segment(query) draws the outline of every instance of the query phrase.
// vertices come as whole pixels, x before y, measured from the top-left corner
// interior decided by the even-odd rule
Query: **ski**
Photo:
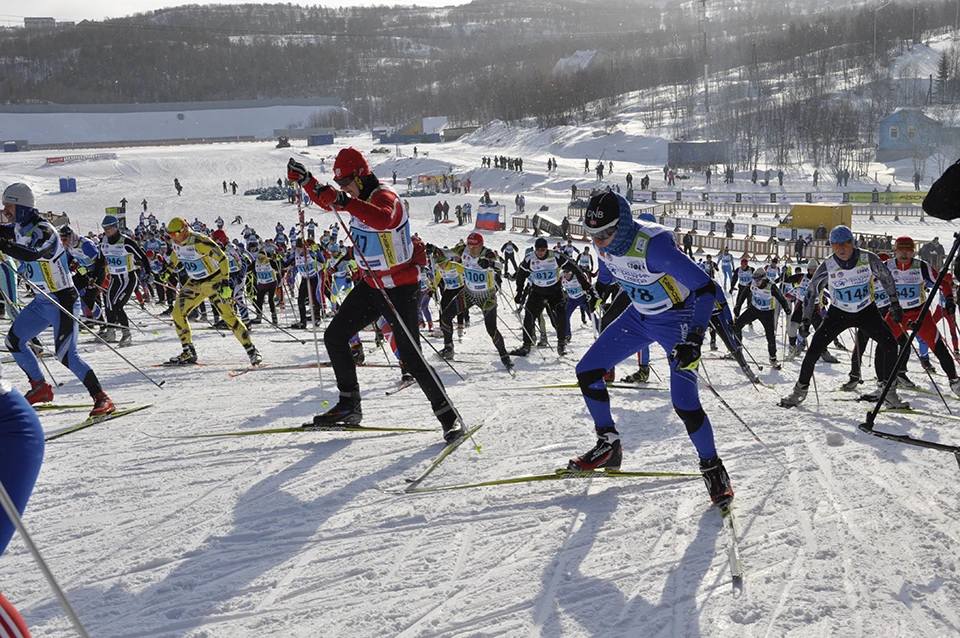
[[[416,477],[406,479],[408,485],[406,489],[413,489],[435,470],[443,460],[458,448],[463,443],[479,430],[485,423],[481,421],[479,424],[464,432],[462,436],[446,445],[421,473]],[[476,446],[478,452],[481,446]]]
[[[91,403],[79,404],[55,404],[50,403],[46,404],[33,405],[34,410],[39,411],[67,410],[74,409],[92,409],[95,405]],[[121,403],[116,403],[116,405],[121,405]]]
[[[948,452],[954,455],[959,465],[960,463],[960,446],[954,445],[948,445],[916,438],[908,435],[902,435],[884,432],[876,430],[868,423],[861,423],[858,427],[861,431],[876,437],[914,446]]]
[[[272,343],[299,343],[305,346],[306,342],[306,339],[301,339],[291,338],[289,339],[270,339],[269,341]]]
[[[311,422],[300,426],[290,427],[235,431],[202,434],[182,435],[150,435],[155,438],[168,439],[195,439],[233,437],[286,433],[309,432],[408,432],[425,432],[436,433],[436,428],[383,427],[339,424],[323,425],[315,425]]]
[[[152,406],[152,404],[145,405],[123,410],[119,410],[106,415],[89,417],[82,422],[78,424],[61,431],[45,436],[45,441],[51,441],[94,425],[145,409]]]
[[[571,383],[553,384],[522,386],[514,386],[503,388],[497,388],[497,390],[511,391],[532,390],[559,389],[579,389],[578,383],[575,382]],[[638,385],[622,383],[611,383],[607,382],[605,386],[609,389],[646,390],[658,391],[665,389],[657,385]]]
[[[385,396],[392,396],[418,383],[414,380],[409,381],[404,381],[398,386],[392,389],[385,392]]]
[[[960,415],[944,414],[935,413],[911,408],[884,408],[879,411],[882,412],[897,414],[908,414],[921,416],[925,416],[933,418],[943,418],[953,420],[960,421]]]
[[[584,479],[596,477],[613,478],[668,478],[699,479],[703,477],[698,473],[641,471],[599,470],[575,470],[563,468],[548,474],[528,475],[511,477],[480,482],[429,487],[386,490],[392,493],[426,493],[470,489],[491,486],[538,482]]]
[[[243,368],[238,368],[231,371],[227,376],[232,377],[240,376],[249,372],[257,370],[266,367],[270,364],[261,363],[259,364],[253,365]]]
[[[722,518],[723,526],[727,533],[728,537],[728,561],[734,586],[738,587],[742,585],[743,577],[743,566],[740,554],[739,538],[735,519],[731,503],[726,506],[719,508]]]
[[[268,369],[273,371],[282,370],[292,370],[313,369],[317,369],[317,363],[311,364],[296,364],[282,365],[260,364],[256,366],[250,366],[243,368],[236,368],[227,375],[233,377],[251,372]],[[375,363],[365,363],[356,367],[361,368],[398,368],[399,365]],[[322,362],[320,367],[328,368],[333,365],[329,362]]]

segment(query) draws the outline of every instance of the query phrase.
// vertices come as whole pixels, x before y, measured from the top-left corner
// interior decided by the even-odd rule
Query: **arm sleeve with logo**
[[[694,262],[680,251],[674,242],[670,233],[659,233],[651,238],[647,253],[647,261],[651,271],[665,273],[689,289],[695,297],[693,327],[698,327],[705,330],[714,306],[715,298],[713,291],[715,287],[710,277]]]

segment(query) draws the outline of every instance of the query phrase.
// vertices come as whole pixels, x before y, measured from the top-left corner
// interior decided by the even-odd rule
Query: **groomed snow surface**
[[[79,346],[115,402],[153,407],[51,442],[25,521],[91,634],[99,638],[314,636],[771,637],[943,637],[960,633],[958,466],[951,455],[872,438],[856,430],[868,407],[836,389],[846,378],[850,358],[817,367],[816,387],[803,406],[789,411],[775,406],[799,375],[799,361],[759,376],[777,390],[750,387],[736,367],[705,349],[703,366],[724,398],[774,452],[771,457],[705,387],[700,394],[733,481],[746,577],[741,591],[732,585],[725,551],[729,541],[699,479],[605,479],[516,485],[416,496],[390,494],[442,449],[439,431],[400,435],[303,433],[192,440],[161,437],[298,425],[337,400],[332,370],[263,370],[229,378],[247,359],[233,336],[199,329],[194,338],[203,366],[176,370],[151,366],[181,351],[172,326],[131,305],[136,346],[121,351],[165,387],[158,389],[87,334]],[[41,153],[0,154],[0,185],[22,180],[34,185],[41,210],[66,211],[85,234],[124,196],[134,212],[144,196],[159,218],[243,219],[269,237],[276,222],[294,223],[297,209],[289,204],[222,194],[221,180],[238,180],[241,190],[279,178],[291,153],[318,173],[321,155],[330,169],[336,148],[275,149],[263,143],[117,150],[119,159],[46,167]],[[449,457],[423,485],[444,485],[551,471],[595,443],[591,421],[577,390],[524,390],[524,386],[575,381],[574,366],[594,338],[575,313],[572,352],[562,361],[548,348],[517,360],[517,379],[503,372],[477,311],[457,350],[460,378],[423,347],[468,424],[485,423],[474,440]],[[581,149],[567,158],[555,148],[531,149],[504,129],[498,143],[469,142],[421,147],[419,159],[369,156],[385,182],[396,168],[402,193],[406,176],[452,166],[458,173],[477,168],[481,155],[525,156],[524,175],[493,169],[474,170],[474,194],[446,197],[451,205],[477,199],[485,187],[511,210],[515,193],[526,193],[528,214],[545,204],[562,212],[572,182],[583,181]],[[625,445],[624,469],[697,472],[696,454],[671,406],[664,353],[654,347],[652,389],[611,391],[613,411]],[[35,636],[54,638],[76,635],[21,541],[16,538],[0,562],[1,591],[23,612]],[[417,387],[386,397],[400,380],[397,367],[360,369],[365,425],[438,426]],[[960,424],[943,418],[881,414],[877,427],[948,443],[960,443]],[[268,365],[316,361],[313,344],[278,343],[287,337],[263,325],[252,336]],[[453,245],[469,229],[432,222],[431,198],[410,198],[414,230],[429,242]],[[60,364],[51,363],[59,403],[87,402],[82,385]],[[503,296],[499,324],[510,348],[520,345],[518,319]],[[44,428],[52,433],[82,420],[86,411],[42,412]],[[613,179],[657,171],[665,158],[652,156],[646,165],[616,160]],[[767,359],[761,328],[745,330],[746,345],[761,364]],[[918,409],[947,414],[936,396],[902,392]],[[483,232],[497,250],[509,238],[525,248],[530,235]],[[79,193],[55,193],[59,176],[77,177]],[[7,363],[4,372],[22,392],[29,386],[15,365]],[[394,364],[365,336],[368,361]],[[324,229],[336,218],[311,207],[307,212]],[[937,376],[952,411],[960,415],[960,402]],[[549,178],[542,170],[551,154],[562,162]],[[369,137],[340,140],[370,151]],[[617,367],[621,377],[636,370],[634,360]],[[289,305],[283,312],[284,326],[296,320]],[[185,186],[182,198],[173,191],[174,176]],[[914,361],[910,374],[929,388]],[[831,433],[843,437],[840,447],[826,444]],[[933,232],[949,243],[950,225]]]

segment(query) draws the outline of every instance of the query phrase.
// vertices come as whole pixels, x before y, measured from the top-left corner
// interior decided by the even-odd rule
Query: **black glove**
[[[591,313],[598,307],[601,302],[600,297],[591,289],[586,292],[588,308]]]
[[[297,162],[294,158],[290,158],[287,167],[287,179],[301,186],[305,185],[312,177],[311,173],[306,168],[303,164]]]
[[[686,340],[675,345],[669,356],[669,360],[674,363],[674,370],[693,370],[698,366],[701,356],[701,347],[703,340],[703,329],[692,329],[688,334]]]
[[[514,299],[515,303],[519,306],[523,303],[523,297],[524,299],[523,291],[522,289],[518,289]]]
[[[953,297],[947,297],[946,301],[945,299],[944,309],[947,315],[954,315],[956,310],[956,303]]]
[[[897,302],[891,305],[889,312],[891,320],[896,324],[902,323],[904,317],[904,313],[902,308]]]
[[[487,269],[490,268],[490,261],[482,256],[477,262],[479,267],[483,269]]]
[[[805,339],[809,337],[811,325],[811,320],[804,318],[802,320],[798,330],[799,335]]]

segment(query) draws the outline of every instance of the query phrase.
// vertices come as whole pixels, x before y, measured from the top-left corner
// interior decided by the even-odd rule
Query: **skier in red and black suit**
[[[413,239],[407,213],[396,193],[381,183],[371,171],[363,155],[353,147],[339,151],[334,164],[334,180],[341,190],[318,182],[302,164],[291,158],[288,164],[288,178],[302,186],[313,201],[326,210],[344,211],[350,214],[350,233],[358,249],[357,260],[364,277],[350,292],[324,332],[324,342],[334,370],[340,395],[339,403],[327,412],[313,417],[316,424],[358,424],[362,418],[360,389],[349,341],[359,330],[383,315],[393,328],[401,358],[407,371],[413,375],[430,402],[443,428],[445,441],[451,442],[463,435],[462,421],[456,409],[448,400],[438,377],[419,351],[418,310],[420,295],[420,268],[426,264],[426,252],[422,243]]]

